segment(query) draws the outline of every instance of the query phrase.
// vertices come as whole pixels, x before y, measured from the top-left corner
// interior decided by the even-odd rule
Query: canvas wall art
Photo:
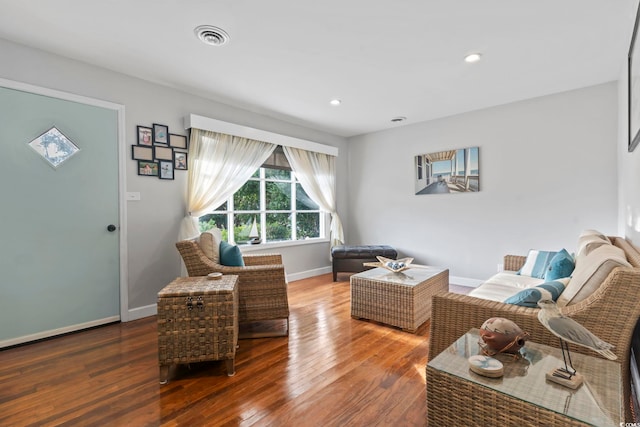
[[[430,194],[441,194],[475,192],[479,192],[479,147],[470,147],[417,155],[414,159],[415,175],[415,195]]]

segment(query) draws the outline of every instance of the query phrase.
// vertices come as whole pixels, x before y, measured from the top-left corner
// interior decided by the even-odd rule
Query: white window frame
[[[260,194],[260,206],[258,211],[250,210],[235,210],[234,201],[235,193],[226,200],[227,205],[227,209],[222,211],[215,210],[208,213],[219,215],[226,214],[227,218],[228,238],[228,242],[232,244],[236,244],[233,231],[234,215],[239,214],[254,214],[259,216],[260,237],[264,243],[258,245],[242,244],[243,250],[248,247],[256,248],[268,246],[270,247],[285,246],[307,243],[316,243],[330,241],[327,236],[328,218],[328,213],[321,209],[307,210],[298,210],[296,206],[296,188],[299,183],[293,171],[290,171],[290,179],[267,178],[265,168],[260,167],[258,177],[252,177],[247,181],[258,181]],[[266,241],[266,215],[272,213],[317,213],[319,216],[319,237],[298,240],[297,236],[296,221],[297,215],[292,215],[291,226],[291,239],[274,241]],[[267,182],[281,182],[290,184],[291,190],[291,205],[289,210],[267,210],[266,205],[266,186]]]

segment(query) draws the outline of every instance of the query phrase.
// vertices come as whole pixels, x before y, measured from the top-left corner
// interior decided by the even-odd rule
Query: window
[[[295,172],[279,167],[265,167],[272,165],[265,163],[234,195],[212,213],[200,217],[200,230],[204,231],[216,227],[222,230],[222,238],[232,243],[241,244],[250,243],[252,226],[255,220],[258,231],[258,237],[264,242],[291,241],[325,237],[324,223],[325,213],[321,212],[317,204],[311,200],[295,177]]]

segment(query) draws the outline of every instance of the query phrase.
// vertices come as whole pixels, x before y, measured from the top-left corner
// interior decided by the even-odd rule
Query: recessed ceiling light
[[[230,37],[227,32],[217,27],[208,25],[202,25],[195,28],[194,32],[196,35],[203,43],[214,46],[221,46],[225,44],[229,41]]]
[[[473,53],[466,56],[465,56],[464,60],[469,63],[471,63],[479,61],[481,58],[481,54],[479,53]]]
[[[339,99],[334,99],[330,101],[330,104],[334,106],[336,106],[340,105],[342,101]]]
[[[407,118],[403,116],[399,116],[391,119],[391,122],[396,123],[402,122],[406,120],[407,120]]]

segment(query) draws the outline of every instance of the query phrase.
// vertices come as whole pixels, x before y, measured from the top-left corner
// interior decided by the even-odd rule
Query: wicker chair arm
[[[280,271],[284,272],[284,265],[280,264],[268,265],[260,265],[238,266],[226,266],[217,264],[216,267],[221,273],[226,274],[231,274],[238,275],[254,273],[263,273],[271,272],[276,273]]]
[[[518,271],[524,264],[526,260],[526,256],[514,255],[505,255],[503,260],[503,264],[504,270],[513,271]]]
[[[465,295],[450,293],[433,296],[432,305],[432,314],[430,328],[429,360],[433,358],[448,347],[471,328],[480,328],[485,321],[492,317],[503,317],[513,321],[524,331],[529,333],[532,341],[557,347],[558,339],[549,332],[545,327],[541,325],[537,317],[538,309],[517,306],[494,301],[485,300]]]
[[[281,254],[246,254],[242,256],[246,266],[261,265],[270,265],[283,264]]]

